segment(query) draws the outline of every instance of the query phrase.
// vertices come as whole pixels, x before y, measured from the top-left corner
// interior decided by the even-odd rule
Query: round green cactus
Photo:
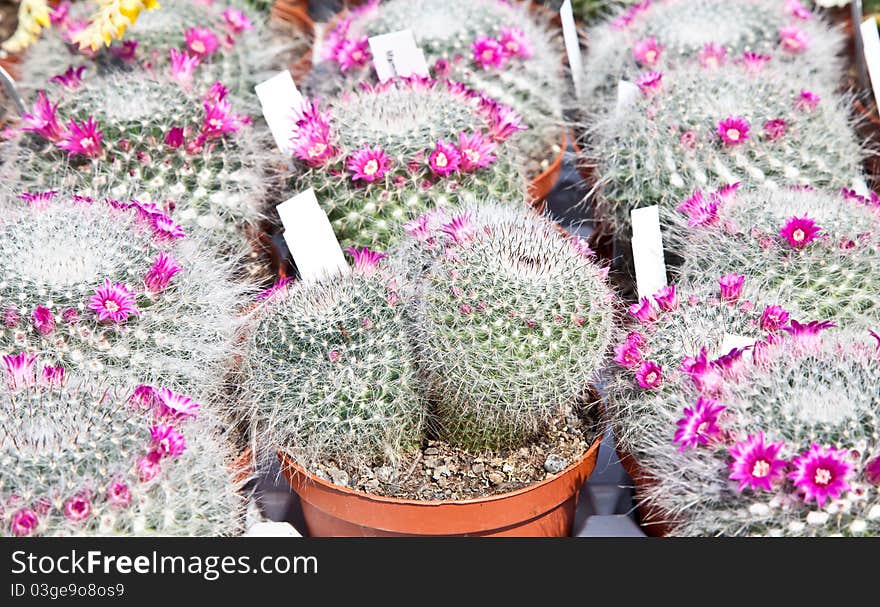
[[[564,237],[552,223],[527,210],[485,203],[466,207],[445,219],[432,213],[409,225],[411,236],[431,253],[417,287],[414,332],[420,362],[435,409],[437,432],[450,443],[469,449],[518,447],[546,429],[548,423],[562,411],[585,402],[613,335],[614,297],[606,282],[607,270],[599,267],[581,239]]]
[[[142,386],[134,393],[86,380],[65,378],[61,367],[42,367],[33,356],[24,354],[3,356],[0,371],[0,536],[224,536],[241,534],[244,526],[245,501],[229,468],[234,458],[229,443],[206,423],[192,420],[200,407],[189,398],[165,389]]]
[[[297,166],[289,185],[292,192],[313,188],[342,246],[367,246],[384,249],[396,240],[401,224],[432,208],[447,206],[458,201],[495,197],[525,202],[525,179],[506,138],[522,128],[519,116],[506,107],[484,98],[459,84],[417,78],[392,81],[342,96],[323,111],[307,100],[292,142]]]
[[[421,444],[426,413],[424,401],[419,392],[417,373],[409,336],[408,308],[402,294],[407,285],[388,268],[380,255],[366,249],[352,250],[354,261],[353,271],[312,284],[280,284],[263,294],[264,302],[252,312],[243,362],[240,400],[250,408],[249,417],[260,449],[282,450],[308,468],[317,460],[341,459],[350,464],[395,462]]]

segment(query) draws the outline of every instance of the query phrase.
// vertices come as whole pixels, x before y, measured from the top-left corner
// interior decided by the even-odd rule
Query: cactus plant
[[[217,243],[241,242],[241,227],[258,224],[262,217],[261,209],[270,186],[272,154],[261,131],[248,127],[249,120],[234,113],[222,85],[216,84],[205,93],[187,92],[170,79],[146,77],[144,73],[130,73],[85,82],[73,90],[56,89],[38,96],[31,113],[24,115],[20,134],[5,144],[3,156],[11,160],[2,168],[2,180],[32,191],[76,189],[82,194],[106,193],[116,198],[134,198],[161,206],[186,227],[209,232]]]
[[[600,268],[583,241],[563,235],[551,222],[526,209],[483,203],[449,213],[447,222],[438,210],[410,224],[409,233],[430,253],[416,291],[414,334],[420,363],[434,407],[438,433],[451,444],[468,449],[519,447],[543,431],[554,417],[585,402],[613,335],[613,294],[606,283],[607,269]]]
[[[876,295],[880,289],[880,274],[877,267],[877,257],[880,250],[880,200],[873,192],[869,198],[864,198],[850,190],[835,194],[799,189],[781,189],[731,193],[725,197],[697,192],[682,205],[682,224],[687,219],[688,225],[674,232],[683,234],[682,242],[669,245],[684,259],[679,278],[680,283],[696,283],[703,277],[737,272],[745,275],[763,291],[784,295],[792,311],[802,318],[826,318],[850,327],[868,329],[880,326],[880,314]]]
[[[311,284],[287,284],[284,280],[261,296],[265,300],[251,313],[242,371],[242,402],[250,408],[249,415],[259,448],[284,451],[305,467],[311,467],[315,460],[338,459],[354,465],[396,461],[421,443],[425,414],[424,402],[418,391],[417,375],[408,332],[408,309],[400,294],[407,286],[383,260],[384,256],[366,249],[350,249],[354,259],[354,270]]]
[[[525,202],[525,181],[506,139],[521,128],[519,116],[506,107],[484,98],[457,83],[416,78],[393,80],[374,87],[368,86],[335,100],[325,111],[307,100],[292,142],[297,165],[289,188],[295,192],[313,187],[343,246],[363,245],[383,249],[393,242],[401,224],[430,208],[446,206],[460,199],[471,200],[493,196]]]
[[[0,374],[0,536],[143,535],[201,536],[238,535],[243,531],[245,503],[228,469],[232,459],[229,443],[206,423],[192,420],[200,406],[187,397],[167,389],[141,386],[134,393],[85,379],[64,377],[63,367],[41,366],[34,356],[22,353],[3,356]]]
[[[589,128],[587,147],[579,159],[582,164],[596,167],[599,178],[597,185],[597,214],[626,240],[632,208],[659,204],[662,223],[673,226],[674,207],[692,193],[695,187],[711,190],[741,182],[756,186],[812,185],[818,188],[837,189],[850,186],[861,173],[862,151],[851,129],[844,101],[829,90],[803,88],[797,80],[783,80],[780,73],[757,58],[713,70],[694,63],[669,73],[647,72],[640,80],[641,98],[601,118]]]
[[[527,163],[526,173],[531,179],[543,173],[562,151],[560,147],[564,134],[562,109],[567,87],[562,64],[563,51],[559,36],[531,12],[529,3],[488,0],[452,0],[441,3],[429,0],[391,0],[381,3],[373,0],[338,21],[317,54],[330,63],[331,68],[318,70],[312,84],[318,93],[352,88],[352,83],[370,79],[373,75],[367,38],[406,29],[412,30],[434,76],[460,82],[516,110],[530,129],[528,136],[515,137],[512,141]]]
[[[820,17],[813,14],[797,0],[646,0],[621,9],[607,21],[592,27],[586,33],[589,49],[583,72],[583,99],[588,110],[601,113],[614,103],[619,80],[634,82],[647,70],[667,72],[695,59],[713,66],[740,60],[744,53],[770,58],[790,77],[807,78],[807,85],[835,89],[843,73],[844,36]]]
[[[670,421],[651,438],[644,461],[656,481],[646,497],[675,521],[674,534],[706,536],[727,535],[787,536],[874,535],[880,534],[880,448],[878,444],[880,360],[876,342],[865,334],[821,332],[793,324],[786,333],[779,334],[722,371],[711,385],[686,382],[664,397],[663,408],[675,413]]]
[[[79,374],[106,379],[123,388],[142,384],[163,385],[204,399],[213,397],[224,388],[226,369],[234,353],[235,309],[247,289],[230,278],[233,260],[219,261],[199,238],[186,237],[180,227],[155,206],[136,202],[102,201],[52,192],[22,194],[28,203],[0,201],[4,219],[0,228],[0,354],[25,353],[37,355],[48,364],[61,365]]]

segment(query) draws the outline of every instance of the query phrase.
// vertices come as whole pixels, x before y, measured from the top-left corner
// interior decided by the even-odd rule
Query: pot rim
[[[567,149],[568,139],[569,137],[567,128],[563,127],[561,130],[562,136],[560,146],[560,151],[548,168],[534,178],[529,181],[530,185],[536,184],[548,178],[559,169],[564,159],[564,156]]]

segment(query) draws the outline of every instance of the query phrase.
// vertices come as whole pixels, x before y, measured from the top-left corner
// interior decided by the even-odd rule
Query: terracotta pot
[[[305,34],[311,41],[305,53],[300,57],[295,58],[289,69],[295,81],[299,81],[309,74],[312,68],[313,48],[317,37],[315,25],[308,13],[307,3],[295,0],[276,0],[271,11],[272,18],[290,25],[297,31]]]
[[[857,130],[862,140],[874,142],[874,148],[880,140],[880,115],[878,115],[876,105],[869,106],[857,98],[853,102],[853,110],[858,119]],[[880,183],[880,151],[869,147],[867,156],[864,162],[866,174],[876,188]]]
[[[459,501],[420,501],[377,496],[334,485],[309,473],[283,454],[279,454],[284,474],[301,500],[309,535],[315,537],[418,536],[503,536],[526,537],[563,537],[571,534],[579,491],[594,469],[601,439],[597,439],[581,459],[554,477],[506,494]]]
[[[13,54],[9,54],[4,57],[0,57],[0,64],[10,75],[13,79],[18,80],[20,76],[19,71],[20,56]]]
[[[233,479],[234,485],[243,485],[256,476],[255,466],[252,449],[248,446],[229,466],[229,472]]]
[[[563,129],[562,138],[560,145],[560,152],[553,162],[543,173],[531,180],[528,186],[528,191],[530,196],[536,203],[544,200],[553,189],[558,181],[561,173],[562,165],[567,145],[568,139],[567,133]]]
[[[634,486],[634,500],[637,505],[641,526],[646,534],[652,537],[665,537],[671,532],[672,522],[667,514],[655,505],[644,502],[645,490],[656,484],[654,478],[643,470],[634,456],[628,453],[623,453],[618,449],[617,454],[622,467],[633,480]]]

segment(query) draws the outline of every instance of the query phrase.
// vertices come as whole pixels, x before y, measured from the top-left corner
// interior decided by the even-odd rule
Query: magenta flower
[[[20,353],[16,355],[4,355],[2,358],[9,386],[13,389],[16,389],[34,385],[36,382],[35,372],[34,368],[35,364],[36,356],[24,353]]]
[[[682,146],[688,149],[694,149],[696,146],[696,142],[697,138],[695,132],[691,130],[687,130],[682,133],[679,138],[679,141]]]
[[[730,147],[739,145],[749,139],[750,124],[744,118],[737,116],[729,116],[717,124],[717,131],[725,145]]]
[[[816,350],[821,344],[821,335],[823,331],[836,326],[832,321],[812,321],[806,324],[802,324],[795,320],[791,320],[791,324],[783,329],[799,344],[807,350]]]
[[[479,131],[467,136],[466,132],[461,132],[458,138],[458,151],[460,155],[460,170],[467,173],[475,171],[482,168],[485,168],[492,164],[496,159],[494,152],[497,147],[495,143],[486,139]]]
[[[694,448],[700,445],[706,445],[721,433],[718,423],[718,417],[725,408],[712,399],[700,397],[693,408],[687,406],[684,410],[684,417],[677,422],[678,428],[672,442],[680,444],[680,451],[684,451],[688,448]]]
[[[811,42],[810,38],[806,32],[794,26],[780,28],[779,33],[780,43],[783,49],[792,53],[802,53],[808,48]]]
[[[681,371],[690,377],[691,381],[700,392],[714,395],[719,393],[723,384],[724,380],[717,365],[712,364],[708,359],[707,353],[705,348],[701,348],[700,353],[695,357],[686,356],[682,361],[681,366]]]
[[[331,142],[331,130],[328,117],[319,113],[316,107],[309,102],[307,106],[309,111],[303,112],[303,118],[298,121],[298,127],[292,139],[292,151],[294,156],[302,160],[310,166],[315,167],[323,166],[326,162],[336,155],[336,151]]]
[[[73,66],[69,66],[67,70],[62,74],[51,77],[50,82],[56,83],[72,90],[77,89],[82,82],[82,75],[86,68],[86,66],[81,66],[75,69]]]
[[[483,69],[498,68],[503,67],[506,62],[508,57],[504,47],[495,39],[485,36],[479,36],[472,45],[473,60],[480,65]]]
[[[347,161],[346,168],[352,175],[352,180],[363,180],[369,182],[373,182],[377,180],[382,179],[390,168],[392,161],[378,144],[373,149],[366,145],[364,147],[354,152]]]
[[[645,389],[654,389],[660,386],[662,382],[662,367],[653,361],[646,361],[640,366],[635,375],[638,385]]]
[[[587,240],[575,234],[570,240],[572,247],[576,252],[579,255],[587,259],[591,259],[596,257],[596,252],[592,250]]]
[[[84,520],[90,516],[91,512],[91,503],[85,496],[79,495],[80,496],[75,496],[67,500],[64,505],[64,513],[66,518],[71,521],[76,522]]]
[[[34,328],[42,335],[47,335],[53,332],[55,327],[55,323],[54,318],[50,309],[43,306],[37,306],[32,314],[32,323]]]
[[[725,47],[713,42],[705,44],[703,48],[698,55],[698,60],[703,67],[709,69],[715,69],[722,66],[726,62],[727,51]]]
[[[227,8],[222,14],[225,24],[232,34],[236,35],[244,31],[248,31],[253,29],[253,27],[247,16],[242,11],[232,8]]]
[[[447,143],[442,139],[439,139],[434,150],[429,157],[429,166],[433,174],[440,176],[447,176],[459,169],[461,161],[461,156],[458,150],[454,145]]]
[[[339,361],[341,357],[341,355],[339,351],[335,350],[332,350],[328,351],[328,359],[331,363],[335,363]]]
[[[675,285],[668,285],[658,290],[653,296],[661,311],[672,311],[678,308],[678,302]]]
[[[57,195],[59,191],[53,190],[49,191],[35,192],[24,192],[19,194],[19,198],[27,203],[31,207],[43,210],[48,208],[49,204]]]
[[[180,455],[185,451],[186,447],[184,436],[175,430],[172,426],[165,424],[160,424],[150,428],[150,434],[153,446],[162,456],[170,456],[175,457]]]
[[[771,491],[773,482],[785,476],[786,461],[777,456],[785,444],[781,442],[769,444],[765,444],[763,432],[756,435],[749,435],[746,440],[738,442],[728,450],[734,459],[730,466],[731,473],[729,479],[739,481],[738,489],[740,493],[748,486],[755,490],[762,489],[766,491]]]
[[[31,113],[24,113],[22,116],[23,125],[22,130],[26,132],[34,132],[50,141],[57,142],[61,140],[65,134],[65,129],[61,126],[56,117],[57,105],[52,105],[42,90],[38,92],[37,100],[33,104]]]
[[[497,141],[504,141],[517,132],[527,130],[528,127],[522,124],[522,117],[510,107],[500,104],[494,104],[491,109],[488,116],[491,127],[490,135]]]
[[[169,50],[170,60],[170,70],[172,78],[184,85],[188,85],[192,80],[195,68],[198,66],[201,60],[198,55],[190,55],[173,48]]]
[[[367,36],[356,41],[352,40],[343,41],[336,54],[336,59],[340,66],[340,71],[345,72],[354,68],[359,68],[368,64],[372,59],[372,55],[369,49],[369,44]]]
[[[818,445],[814,443],[808,451],[801,454],[792,461],[793,471],[788,474],[788,478],[792,480],[796,488],[803,494],[803,498],[806,503],[814,500],[821,508],[828,499],[838,499],[843,492],[850,490],[848,479],[853,470],[852,466],[847,460],[848,450]]]
[[[164,143],[173,149],[179,149],[184,143],[184,131],[182,127],[172,127],[168,132],[164,140]]]
[[[32,535],[38,526],[39,520],[36,513],[29,508],[22,508],[14,513],[10,519],[10,529],[12,534],[17,537],[24,537]]]
[[[631,305],[628,309],[629,314],[644,324],[655,322],[658,318],[657,310],[653,305],[650,299],[646,297],[642,297],[639,302],[639,303]]]
[[[523,31],[517,28],[509,27],[501,27],[498,41],[504,51],[509,57],[519,57],[525,59],[531,58],[534,54],[534,50],[530,42]]]
[[[71,5],[69,1],[65,0],[64,2],[59,3],[57,7],[51,8],[49,13],[50,23],[55,26],[65,25],[68,19]]]
[[[201,406],[188,397],[176,393],[166,388],[153,391],[154,403],[160,416],[174,419],[195,418]]]
[[[185,35],[186,49],[189,54],[202,59],[214,53],[218,50],[219,44],[217,37],[211,30],[205,27],[197,26],[188,30]]]
[[[107,491],[106,496],[108,502],[113,505],[119,507],[124,508],[129,506],[131,502],[131,494],[130,489],[127,484],[118,481],[111,484]]]
[[[729,302],[735,301],[739,299],[742,293],[745,277],[741,275],[733,273],[729,273],[721,277],[718,282],[720,287],[722,300]]]
[[[795,18],[803,20],[810,20],[813,15],[799,0],[786,0],[784,7],[784,10]]]
[[[652,67],[658,63],[660,59],[662,48],[657,42],[656,37],[653,36],[639,40],[633,45],[633,56],[636,62],[647,67]]]
[[[381,259],[386,258],[385,254],[379,253],[371,250],[365,247],[360,249],[353,247],[347,247],[345,251],[352,256],[354,269],[358,272],[369,275],[375,272]]]
[[[472,222],[469,214],[461,214],[454,217],[448,222],[440,226],[440,231],[445,235],[451,239],[454,243],[459,244],[471,239],[474,235],[475,227]]]
[[[865,480],[874,485],[880,485],[880,457],[876,457],[868,462],[865,467],[864,472]]]
[[[821,231],[821,228],[811,219],[805,215],[802,217],[791,217],[780,230],[779,235],[785,239],[792,248],[799,249],[803,248],[810,243],[815,240]]]
[[[205,115],[202,125],[202,133],[205,137],[210,138],[222,137],[224,134],[236,132],[242,125],[244,121],[242,117],[233,113],[231,105],[228,100],[222,99],[214,103],[208,102],[204,103]]]
[[[642,360],[642,355],[640,351],[640,347],[645,344],[645,338],[637,332],[631,332],[623,343],[619,345],[615,348],[615,362],[624,367],[631,368],[637,366]]]
[[[121,60],[126,63],[130,63],[134,62],[136,58],[136,54],[139,43],[137,40],[126,40],[121,43],[121,45],[114,45],[109,48],[110,52]]]
[[[789,313],[784,309],[777,305],[771,305],[766,307],[761,316],[760,321],[760,327],[763,331],[770,332],[778,331],[786,326],[790,317]]]
[[[161,473],[161,454],[156,451],[150,451],[147,455],[139,459],[136,465],[139,480],[144,483],[149,482],[156,478]]]
[[[283,276],[278,278],[272,286],[262,291],[255,296],[255,299],[259,301],[269,299],[280,293],[285,292],[287,287],[292,281],[290,278]]]
[[[688,225],[692,227],[705,227],[710,226],[716,223],[718,219],[719,202],[718,197],[712,195],[708,197],[704,196],[702,190],[698,189],[692,196],[677,206],[676,210],[688,215]]]
[[[165,290],[174,276],[180,272],[182,268],[171,255],[161,251],[156,258],[146,275],[144,281],[147,290],[153,293],[159,293]]]
[[[16,309],[12,307],[8,307],[4,312],[3,317],[3,322],[4,326],[8,328],[12,328],[17,326],[20,319],[20,315]]]
[[[52,386],[55,385],[60,386],[63,384],[65,375],[65,368],[60,366],[50,366],[48,365],[43,367],[42,379],[43,383],[48,386]]]
[[[135,297],[126,286],[118,282],[112,283],[107,279],[102,286],[97,288],[94,295],[89,299],[89,308],[95,311],[99,321],[109,321],[118,324],[126,321],[130,315],[140,314],[136,307]]]
[[[711,363],[712,367],[720,371],[725,377],[732,378],[740,377],[744,369],[744,363],[743,354],[749,348],[734,348],[727,353],[717,358]]]
[[[783,119],[773,119],[764,123],[763,131],[768,140],[775,141],[784,137],[787,131],[787,122]]]
[[[807,111],[812,111],[816,109],[821,101],[821,97],[817,94],[807,89],[802,89],[796,104],[796,109]]]
[[[156,213],[151,216],[152,227],[160,238],[168,240],[174,240],[186,237],[185,233],[181,227],[177,224],[167,215],[163,213]]]
[[[662,85],[663,74],[660,72],[652,71],[644,74],[637,79],[636,83],[643,95],[650,96],[658,92]]]
[[[83,155],[92,158],[96,158],[102,154],[102,148],[103,132],[97,129],[97,124],[91,115],[84,121],[78,122],[72,118],[67,125],[67,131],[56,144],[59,148],[67,150],[69,155]]]
[[[771,60],[770,56],[765,55],[752,52],[744,52],[742,60],[745,68],[748,73],[756,74],[762,70],[767,63]]]

